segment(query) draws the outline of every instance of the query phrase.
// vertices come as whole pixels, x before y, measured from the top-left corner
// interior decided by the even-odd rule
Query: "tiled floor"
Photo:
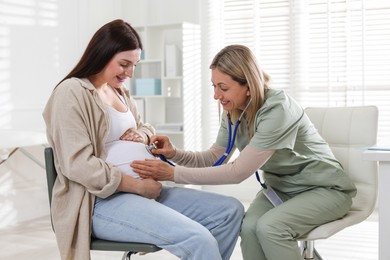
[[[0,166],[0,260],[22,260],[26,259],[39,260],[58,260],[59,256],[54,235],[51,228],[47,196],[46,181],[44,170],[35,164],[27,160],[21,154],[15,154],[16,157]],[[369,219],[359,224],[346,229],[326,240],[316,241],[316,248],[325,260],[378,260],[378,227],[377,216],[375,212]],[[141,256],[137,255],[131,258],[135,260],[158,260],[178,259],[166,251],[160,251]],[[123,253],[113,252],[103,252],[95,251],[91,253],[93,260],[121,259]],[[231,259],[236,260],[242,259],[238,242]],[[37,155],[44,154],[38,146]],[[20,165],[19,161],[23,161],[23,166]]]

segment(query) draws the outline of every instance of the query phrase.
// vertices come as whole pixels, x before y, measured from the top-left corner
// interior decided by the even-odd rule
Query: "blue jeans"
[[[174,187],[164,187],[158,201],[127,193],[117,193],[105,199],[97,198],[94,207],[92,229],[93,235],[98,238],[107,240],[141,242],[154,244],[172,253],[181,259],[208,260],[229,259],[237,241],[244,213],[243,205],[234,198],[203,191],[186,188]]]

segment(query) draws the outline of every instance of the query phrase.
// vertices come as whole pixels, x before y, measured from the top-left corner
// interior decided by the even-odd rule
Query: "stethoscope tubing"
[[[241,121],[242,120],[238,120],[235,125],[233,135],[232,137],[232,130],[230,114],[227,114],[228,124],[228,143],[225,152],[213,165],[214,166],[218,166],[223,164],[227,157],[230,153],[234,145],[237,134],[237,130]]]
[[[168,160],[168,158],[167,160],[165,156],[160,154],[159,157],[161,160],[165,162],[174,167],[175,167],[175,164]]]

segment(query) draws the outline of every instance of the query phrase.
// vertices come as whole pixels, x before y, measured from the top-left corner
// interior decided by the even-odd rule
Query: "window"
[[[390,143],[390,1],[374,0],[221,0],[208,2],[208,15],[207,25],[212,31],[206,41],[209,52],[209,61],[222,46],[235,43],[244,44],[253,50],[264,70],[270,74],[272,79],[272,87],[287,90],[303,107],[314,106],[349,106],[374,105],[379,108],[378,140]],[[218,120],[214,117],[209,124],[217,124]],[[210,143],[215,140],[215,134],[210,134]]]

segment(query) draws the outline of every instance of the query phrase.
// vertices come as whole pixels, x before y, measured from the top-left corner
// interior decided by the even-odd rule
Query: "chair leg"
[[[300,247],[301,249],[301,253],[304,259],[307,260],[323,260],[314,246],[314,240],[309,240],[305,241],[301,241]]]
[[[128,251],[130,252],[124,252],[123,257],[122,255],[122,260],[130,260],[131,259],[131,255],[135,254],[135,252]]]

